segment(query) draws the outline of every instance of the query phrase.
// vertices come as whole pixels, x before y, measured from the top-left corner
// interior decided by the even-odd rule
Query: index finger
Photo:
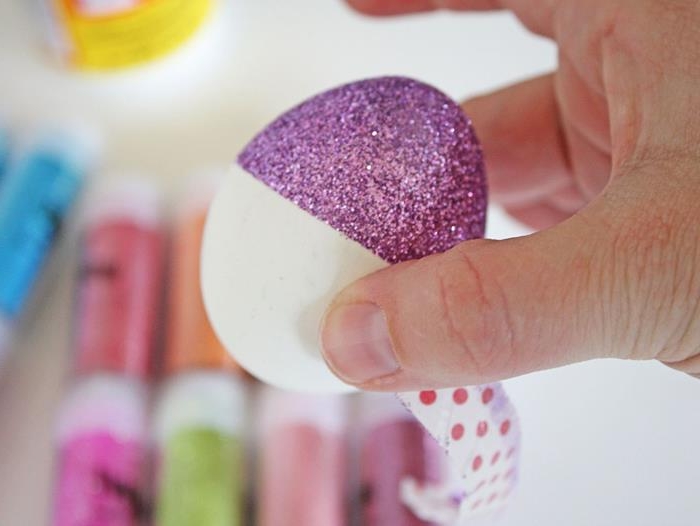
[[[414,13],[432,11],[438,9],[465,10],[492,10],[501,8],[497,0],[348,0],[348,3],[357,10],[364,13],[377,16],[385,16]]]
[[[553,17],[556,7],[562,0],[346,0],[355,9],[366,14],[377,16],[386,16],[425,12],[443,9],[462,11],[479,11],[509,9],[532,31],[542,35],[552,37],[554,33],[554,26]]]

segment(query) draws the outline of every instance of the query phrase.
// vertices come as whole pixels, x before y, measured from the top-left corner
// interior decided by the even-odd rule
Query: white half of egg
[[[324,311],[336,294],[356,279],[387,266],[386,262],[365,248],[289,201],[236,165],[225,179],[211,206],[203,238],[201,272],[204,303],[215,331],[224,346],[241,365],[261,380],[283,389],[319,393],[348,392],[354,389],[340,381],[328,368],[320,355],[319,328]]]

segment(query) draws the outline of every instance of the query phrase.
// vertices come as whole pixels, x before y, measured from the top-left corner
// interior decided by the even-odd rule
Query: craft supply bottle
[[[242,371],[220,344],[210,325],[203,306],[199,282],[199,258],[203,227],[209,202],[215,190],[211,180],[195,180],[177,222],[174,238],[174,253],[171,268],[167,340],[165,360],[165,382],[159,398],[156,420],[156,437],[158,453],[156,483],[157,487],[156,522],[157,526],[240,526],[245,516],[245,470],[244,437],[246,386]]]
[[[74,68],[88,70],[114,70],[147,62],[165,55],[179,47],[196,33],[207,20],[216,4],[216,0],[41,0],[48,26],[48,39],[50,46],[63,62]]]
[[[82,241],[76,303],[75,336],[75,359],[72,384],[60,409],[57,433],[57,456],[53,526],[137,526],[147,519],[150,507],[146,480],[149,454],[149,383],[152,373],[162,292],[164,236],[159,215],[159,195],[153,187],[139,180],[122,183],[89,204]]]
[[[260,449],[258,491],[258,525],[266,526],[342,526],[348,523],[347,493],[348,455],[348,446],[346,438],[347,397],[342,395],[318,395],[283,391],[270,387],[264,387],[258,410],[260,416]]]
[[[88,174],[97,157],[98,141],[92,131],[67,125],[59,125],[45,128],[35,133],[22,148],[0,185],[0,267],[1,271],[0,288],[0,367],[12,344],[13,336],[21,317],[57,243],[64,224],[73,210]]]

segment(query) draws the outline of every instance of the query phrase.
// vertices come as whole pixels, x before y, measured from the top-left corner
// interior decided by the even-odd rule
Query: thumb
[[[414,390],[485,382],[593,358],[613,355],[623,337],[605,313],[620,307],[610,298],[616,295],[605,291],[608,274],[615,270],[609,254],[616,249],[609,228],[603,228],[600,221],[588,221],[585,211],[549,230],[524,237],[501,241],[480,240],[468,241],[443,254],[393,266],[355,282],[338,296],[327,312],[321,333],[324,356],[329,366],[342,380],[366,389],[389,390]]]

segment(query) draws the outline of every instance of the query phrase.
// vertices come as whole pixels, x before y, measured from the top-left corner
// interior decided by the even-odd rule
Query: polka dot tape
[[[495,511],[506,503],[517,481],[520,432],[516,413],[502,386],[497,383],[474,387],[423,391],[414,393],[402,393],[397,396],[448,453],[451,474],[443,484],[431,486],[421,485],[411,480],[405,480],[401,489],[402,499],[421,519],[435,523],[464,524],[475,516]]]

